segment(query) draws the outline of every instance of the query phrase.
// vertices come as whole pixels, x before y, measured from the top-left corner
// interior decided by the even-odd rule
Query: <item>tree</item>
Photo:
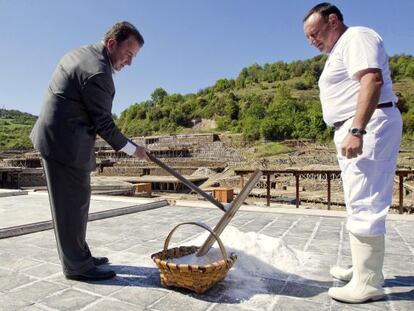
[[[308,89],[310,89],[317,85],[317,81],[314,75],[308,71],[302,75],[302,77],[303,79],[305,84],[307,85]]]
[[[407,134],[413,135],[414,133],[414,110],[411,110],[402,115],[404,132],[409,133]]]
[[[240,111],[237,99],[234,93],[230,93],[225,99],[225,103],[224,112],[226,117],[230,120],[237,120],[239,116],[239,111]]]
[[[251,141],[258,140],[260,137],[260,128],[261,120],[258,119],[251,116],[249,116],[243,120],[242,127],[243,135],[246,140]]]
[[[227,90],[230,89],[234,88],[235,84],[235,82],[234,80],[220,79],[218,80],[217,80],[214,87],[214,91],[217,92],[222,92]]]
[[[159,87],[160,88],[156,88],[150,96],[151,97],[151,101],[155,104],[160,104],[163,100],[164,98],[168,96],[168,94],[164,89]]]

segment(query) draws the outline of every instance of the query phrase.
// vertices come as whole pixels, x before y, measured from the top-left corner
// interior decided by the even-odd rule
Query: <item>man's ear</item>
[[[335,29],[338,25],[339,21],[337,15],[333,13],[330,13],[328,17],[328,21],[333,28]]]
[[[112,38],[108,39],[108,40],[106,44],[106,46],[109,52],[113,52],[112,51],[116,45],[116,40]]]

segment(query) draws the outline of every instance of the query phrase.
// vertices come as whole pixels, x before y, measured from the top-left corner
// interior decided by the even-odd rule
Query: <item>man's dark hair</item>
[[[317,13],[319,13],[326,20],[327,20],[330,14],[335,14],[340,21],[343,22],[343,16],[341,12],[335,5],[325,2],[318,4],[311,9],[304,18],[303,21],[304,23],[312,14]]]
[[[144,44],[144,40],[142,36],[139,32],[135,27],[135,26],[128,22],[124,21],[123,22],[119,22],[112,26],[110,30],[105,34],[103,39],[105,44],[107,43],[109,39],[113,39],[120,43],[124,41],[130,37],[131,35],[135,37],[138,42],[141,48]]]

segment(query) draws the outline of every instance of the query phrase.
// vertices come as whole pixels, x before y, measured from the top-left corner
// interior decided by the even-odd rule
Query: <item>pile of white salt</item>
[[[232,226],[227,226],[220,237],[227,251],[227,257],[232,252],[236,253],[238,257],[237,261],[227,274],[224,280],[221,282],[220,293],[226,300],[237,302],[244,302],[249,301],[249,306],[253,306],[257,303],[260,307],[262,300],[266,300],[268,295],[274,295],[280,288],[277,287],[280,281],[291,279],[299,280],[320,265],[319,261],[312,258],[311,254],[298,250],[294,249],[287,245],[283,239],[271,237],[255,232],[243,232]],[[206,255],[199,257],[193,254],[184,257],[167,260],[178,264],[205,265],[217,261],[223,258],[216,242]],[[201,246],[210,234],[206,232],[196,238],[188,241],[182,242],[178,245],[170,245],[170,248],[180,246]]]
[[[223,243],[229,256],[231,252],[237,253],[238,259],[234,267],[230,272],[237,269],[238,275],[268,277],[274,277],[275,273],[298,273],[303,269],[303,265],[307,258],[306,254],[300,251],[292,249],[282,239],[270,237],[263,234],[252,232],[245,233],[232,226],[228,226],[220,236]],[[203,265],[212,263],[223,258],[217,243],[216,242],[206,255],[198,257],[194,254],[178,258],[171,259],[171,261],[177,264]],[[185,242],[185,245],[189,245],[201,246],[207,238],[210,233],[206,232],[195,239]]]

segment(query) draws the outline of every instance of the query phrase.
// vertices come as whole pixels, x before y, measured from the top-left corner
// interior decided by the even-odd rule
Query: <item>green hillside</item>
[[[245,139],[252,141],[263,139],[274,141],[304,138],[324,141],[329,140],[333,132],[324,125],[319,99],[317,83],[327,57],[321,55],[311,59],[286,63],[280,61],[275,63],[262,65],[254,64],[241,70],[236,79],[218,79],[214,85],[191,94],[169,94],[162,88],[155,89],[149,100],[133,104],[123,112],[115,122],[127,136],[140,136],[191,132],[193,127],[202,119],[215,120],[218,127],[215,131],[233,133],[242,133]],[[390,67],[395,88],[401,101],[405,102],[403,113],[404,129],[404,140],[414,142],[414,56],[406,55],[397,55],[390,58]],[[0,109],[0,149],[26,149],[31,147],[28,135],[37,117],[14,110]]]
[[[150,100],[132,105],[126,110],[122,112],[117,122],[120,128],[129,136],[136,136],[169,133],[178,133],[185,132],[201,119],[214,119],[218,126],[218,131],[234,133],[242,133],[246,139],[253,141],[259,139],[263,139],[275,141],[287,139],[309,138],[325,142],[332,134],[332,129],[327,129],[322,119],[322,114],[318,94],[317,82],[322,71],[326,57],[321,55],[311,59],[289,63],[280,62],[262,65],[255,64],[242,70],[236,79],[218,79],[215,84],[194,94],[168,94],[163,88],[157,88],[152,94]],[[414,56],[398,55],[390,58],[390,66],[395,89],[398,93],[401,100],[405,102],[405,107],[403,113],[405,138],[414,137]]]
[[[29,136],[30,132],[36,120],[36,116],[26,113],[15,110],[0,109],[0,150],[9,149],[28,149],[32,148],[31,141],[30,143]]]

